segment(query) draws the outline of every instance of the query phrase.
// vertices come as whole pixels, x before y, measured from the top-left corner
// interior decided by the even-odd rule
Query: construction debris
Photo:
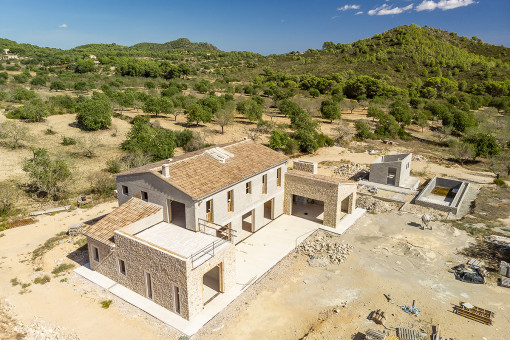
[[[485,282],[484,273],[488,273],[479,267],[474,266],[467,264],[468,265],[462,264],[458,265],[452,268],[453,273],[454,273],[457,280],[469,283],[480,284],[484,284]]]
[[[507,288],[510,288],[510,278],[501,278],[500,281],[500,286]]]
[[[397,335],[400,339],[411,340],[417,340],[422,339],[422,337],[417,331],[410,329],[402,328],[398,328],[396,329]]]
[[[412,306],[402,305],[398,305],[402,310],[409,314],[415,315],[419,315],[420,309],[418,307]]]
[[[396,204],[389,202],[385,202],[366,195],[359,195],[356,201],[356,207],[362,208],[366,210],[371,213],[382,213],[391,211],[396,210],[397,206]]]
[[[72,224],[72,225],[68,227],[68,235],[73,236],[75,236],[81,234],[83,227],[83,223],[75,223],[77,224]]]
[[[425,157],[421,155],[419,155],[413,154],[412,159],[412,161],[427,161],[429,160]]]
[[[375,311],[372,311],[369,316],[369,320],[371,320],[375,322],[377,324],[383,324],[385,319],[386,319],[385,313],[379,309]]]
[[[503,276],[510,277],[510,264],[504,261],[501,261],[500,264],[499,270],[499,274]]]
[[[489,235],[491,236],[486,236],[485,239],[486,242],[506,248],[510,249],[510,237],[507,237],[495,235]]]
[[[474,306],[468,303],[463,303],[461,302],[459,306],[455,306],[454,309],[455,313],[456,313],[470,319],[483,323],[487,325],[492,325],[492,320],[494,317],[494,312]]]
[[[346,258],[350,253],[353,248],[351,245],[334,241],[327,237],[321,234],[315,235],[315,237],[304,242],[297,248],[297,252],[309,257],[309,264],[314,267],[318,263],[322,263],[325,267],[328,263],[335,264],[343,263]]]
[[[355,163],[347,163],[339,166],[334,166],[333,168],[334,174],[344,178],[350,178],[360,173],[364,174],[368,173],[368,166]]]
[[[365,340],[385,340],[386,338],[386,334],[383,332],[376,330],[372,329],[368,329],[366,332],[365,336]]]

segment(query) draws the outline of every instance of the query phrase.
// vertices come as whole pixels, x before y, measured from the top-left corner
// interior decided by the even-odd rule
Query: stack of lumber
[[[397,328],[397,335],[400,339],[409,340],[417,340],[421,339],[417,331],[411,329],[401,328]]]

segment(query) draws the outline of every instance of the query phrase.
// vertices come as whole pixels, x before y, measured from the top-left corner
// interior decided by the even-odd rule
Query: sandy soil
[[[354,250],[343,264],[324,267],[310,267],[304,255],[292,254],[254,287],[259,293],[244,301],[238,301],[204,327],[196,337],[200,339],[258,339],[265,338],[298,339],[362,339],[359,335],[369,328],[384,329],[366,319],[371,311],[381,309],[387,314],[387,327],[423,328],[430,335],[432,325],[441,324],[443,335],[460,339],[505,339],[510,320],[508,310],[510,303],[510,291],[492,283],[485,285],[475,285],[457,281],[447,270],[466,259],[456,253],[472,241],[465,233],[438,222],[433,222],[433,230],[424,231],[417,227],[420,221],[417,215],[388,213],[379,215],[366,215],[342,236],[334,238],[354,246]],[[452,313],[453,305],[465,301],[496,312],[494,326],[485,326]],[[414,299],[421,310],[419,316],[412,316],[402,311],[398,305],[411,305]],[[393,303],[388,302],[383,294],[390,294]]]
[[[106,214],[117,206],[117,202],[109,202],[84,210],[80,209],[51,216],[40,216],[35,224],[4,231],[0,241],[0,301],[10,306],[8,315],[0,315],[0,319],[10,318],[28,325],[37,320],[54,328],[61,327],[63,334],[73,334],[82,339],[140,339],[177,338],[179,334],[143,312],[120,300],[86,280],[71,272],[55,277],[51,272],[58,264],[67,263],[78,265],[75,260],[83,261],[87,253],[74,252],[79,247],[73,243],[81,237],[67,238],[39,259],[33,260],[31,252],[42,243],[59,232],[65,231],[70,224],[85,221]],[[43,285],[34,284],[33,279],[49,274],[51,281]],[[23,294],[20,285],[13,286],[9,280],[17,278],[20,283],[32,283]],[[114,300],[109,309],[102,309],[100,302],[109,299]]]
[[[0,165],[0,180],[16,177],[26,179],[25,174],[22,169],[23,161],[33,155],[28,147],[44,147],[54,156],[63,157],[70,166],[74,176],[73,188],[77,192],[84,190],[90,186],[85,177],[90,173],[104,170],[107,160],[121,156],[122,152],[119,148],[120,144],[124,141],[131,125],[123,119],[113,118],[111,129],[92,132],[85,132],[75,127],[75,114],[66,114],[64,115],[56,115],[48,117],[45,122],[35,123],[19,122],[29,127],[31,136],[28,142],[24,142],[25,148],[13,150],[5,147],[1,148],[2,155]],[[95,150],[96,156],[91,158],[84,157],[83,143],[92,143],[96,145]],[[62,146],[62,136],[76,138],[78,145]],[[45,133],[50,127],[56,134],[50,135]],[[0,123],[6,120],[4,115],[0,113]]]

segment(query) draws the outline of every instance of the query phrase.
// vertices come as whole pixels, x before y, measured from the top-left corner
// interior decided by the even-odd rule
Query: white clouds
[[[393,7],[393,5],[390,5],[384,4],[382,5],[369,11],[368,10],[368,15],[372,16],[374,15],[378,15],[380,16],[385,15],[389,15],[400,14],[407,11],[411,10],[414,6],[413,4],[403,7]]]
[[[360,9],[360,5],[355,5],[357,4],[351,5],[347,5],[347,4],[343,6],[336,9],[339,11],[355,10]]]
[[[365,13],[363,11],[359,11],[355,13],[355,15],[359,15]]]
[[[464,7],[476,3],[474,0],[441,0],[437,1],[429,0],[424,0],[416,7],[416,11],[431,11],[436,9],[440,9],[444,11],[447,10],[454,9],[460,7]]]
[[[68,28],[68,25],[64,23],[64,24],[59,25],[56,27],[61,28]]]

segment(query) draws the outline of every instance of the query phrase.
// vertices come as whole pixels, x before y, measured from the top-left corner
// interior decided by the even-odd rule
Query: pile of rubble
[[[80,338],[75,334],[70,334],[65,331],[62,327],[53,327],[45,323],[44,321],[36,319],[30,325],[26,325],[19,321],[15,325],[14,329],[16,332],[25,334],[25,339],[44,340],[50,339],[53,340],[79,340]]]
[[[365,209],[371,213],[380,213],[389,212],[397,209],[397,205],[393,203],[389,202],[385,202],[371,197],[363,195],[359,195],[356,202],[356,207]]]
[[[412,157],[412,161],[427,161],[429,160],[425,157],[421,155],[413,155]]]
[[[54,327],[40,319],[35,319],[28,325],[15,319],[14,306],[6,300],[0,301],[0,333],[3,339],[19,339],[19,338],[35,340],[77,340],[81,339],[75,334],[66,332],[63,327]]]
[[[361,172],[364,173],[368,173],[368,167],[365,165],[363,165],[355,163],[348,163],[338,166],[333,166],[332,168],[334,172],[334,174],[344,178],[349,178]]]
[[[330,238],[323,235],[316,235],[315,237],[305,241],[297,249],[298,253],[309,257],[308,262],[311,266],[325,266],[328,264],[338,264],[343,263],[346,258],[350,253],[353,248],[351,245],[335,241]]]

